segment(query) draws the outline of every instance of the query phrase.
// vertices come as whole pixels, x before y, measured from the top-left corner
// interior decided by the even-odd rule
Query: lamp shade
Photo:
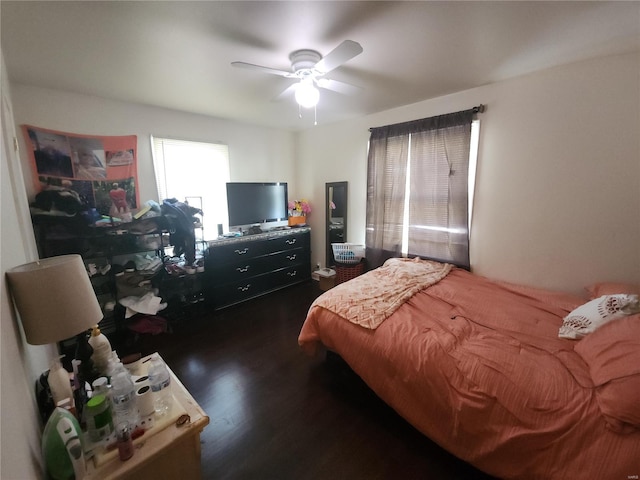
[[[27,342],[34,345],[53,343],[72,337],[99,323],[103,315],[80,255],[64,255],[40,260],[13,268],[6,272],[11,292],[22,322]]]

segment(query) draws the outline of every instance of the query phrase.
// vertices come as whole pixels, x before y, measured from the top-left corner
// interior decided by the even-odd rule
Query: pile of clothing
[[[197,221],[196,214],[203,215],[202,210],[188,205],[189,204],[174,199],[165,199],[161,207],[162,214],[166,219],[170,236],[170,243],[174,248],[174,256],[179,256],[184,255],[187,264],[192,265],[195,261],[195,230],[194,225]]]
[[[79,213],[87,211],[89,207],[87,200],[77,192],[71,189],[71,182],[66,181],[60,186],[49,185],[35,196],[34,200],[30,205],[32,213],[38,214],[73,216]]]
[[[125,319],[133,319],[127,325],[129,329],[138,333],[149,333],[154,334],[167,332],[167,320],[157,315],[160,311],[165,309],[167,305],[158,295],[158,289],[153,287],[150,278],[164,266],[160,258],[147,255],[136,255],[134,260],[127,263],[124,268],[114,265],[115,279],[118,301],[125,309]]]

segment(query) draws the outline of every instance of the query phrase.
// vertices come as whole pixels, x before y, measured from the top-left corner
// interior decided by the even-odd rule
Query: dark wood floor
[[[209,312],[200,304],[201,314],[174,324],[172,333],[141,337],[135,344],[145,354],[157,349],[211,419],[201,436],[203,479],[486,479],[490,478],[445,452],[410,426],[372,394],[341,371],[336,373],[324,356],[309,358],[297,346],[297,337],[310,304],[320,292],[316,282],[307,282],[216,313]]]

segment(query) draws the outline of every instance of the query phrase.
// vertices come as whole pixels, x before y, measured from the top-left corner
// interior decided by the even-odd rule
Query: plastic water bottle
[[[173,397],[171,391],[171,381],[169,371],[166,365],[158,354],[153,354],[151,358],[148,370],[149,383],[151,387],[154,400],[154,408],[156,415],[160,416],[164,415],[170,411],[173,403]]]
[[[120,360],[118,356],[116,351],[111,351],[111,357],[108,359],[106,371],[106,375],[111,385],[111,380],[115,377],[116,373],[122,371],[126,371],[126,369]]]
[[[127,421],[133,428],[138,424],[139,418],[136,400],[134,384],[128,371],[123,369],[118,371],[111,379],[111,399],[112,407],[116,420],[116,424]]]

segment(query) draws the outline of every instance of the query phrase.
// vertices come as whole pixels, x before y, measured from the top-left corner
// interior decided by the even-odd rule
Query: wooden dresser
[[[206,299],[216,310],[310,279],[311,275],[310,242],[310,227],[301,227],[227,239],[210,241],[205,263],[205,271]]]

